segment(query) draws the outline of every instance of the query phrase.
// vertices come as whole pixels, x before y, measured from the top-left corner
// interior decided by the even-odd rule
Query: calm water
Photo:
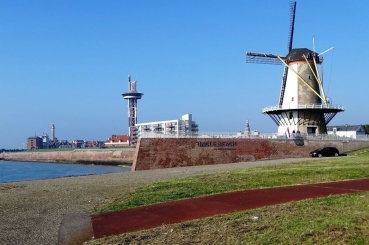
[[[46,179],[70,176],[75,176],[95,174],[99,174],[119,172],[129,172],[131,168],[127,167],[108,166],[94,165],[68,164],[53,163],[25,162],[0,161],[0,183],[23,181],[32,180]]]

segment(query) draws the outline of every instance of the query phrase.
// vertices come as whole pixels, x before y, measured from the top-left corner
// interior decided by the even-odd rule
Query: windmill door
[[[317,127],[313,126],[314,127],[308,126],[307,129],[307,133],[310,134],[316,134],[316,131]]]

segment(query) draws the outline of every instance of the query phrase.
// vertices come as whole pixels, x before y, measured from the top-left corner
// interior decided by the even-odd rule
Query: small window
[[[310,81],[310,74],[308,78]]]
[[[293,112],[291,111],[289,115],[289,119],[292,119],[293,117]]]
[[[291,99],[292,103],[294,101],[294,97],[292,97]]]

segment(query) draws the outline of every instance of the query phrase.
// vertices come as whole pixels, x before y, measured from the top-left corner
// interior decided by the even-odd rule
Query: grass
[[[57,152],[72,151],[75,149],[73,148],[50,148],[46,149],[39,149],[28,151],[26,152]]]
[[[369,244],[369,192],[328,197],[288,203],[224,215],[219,215],[207,218],[170,225],[164,225],[160,227],[148,230],[124,234],[90,241],[88,245],[117,244],[239,244],[311,244]]]
[[[253,244],[259,245],[274,244],[355,244],[362,245],[369,244],[369,192],[362,192],[353,194],[339,195],[293,202],[223,215],[216,216],[169,225],[165,225],[152,229],[113,236],[89,241],[88,245],[117,244]],[[363,178],[369,176],[369,148],[349,153],[348,157],[330,158],[325,158],[312,161],[256,168],[173,180],[156,183],[142,188],[120,197],[102,211],[127,208],[165,201],[243,189],[248,189],[295,184],[313,183],[338,180]]]
[[[182,199],[227,192],[241,190],[300,184],[308,184],[340,180],[366,178],[369,177],[369,148],[365,148],[360,150],[348,153],[348,157],[330,158],[323,158],[316,161],[309,161],[278,165],[266,167],[252,168],[243,170],[183,178],[160,182],[140,188],[130,193],[126,193],[117,198],[107,205],[98,208],[96,211],[101,213],[131,208],[158,203]]]

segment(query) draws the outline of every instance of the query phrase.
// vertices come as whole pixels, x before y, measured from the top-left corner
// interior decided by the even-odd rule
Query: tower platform
[[[326,126],[334,117],[338,112],[344,111],[344,107],[340,105],[330,105],[326,106],[323,104],[306,104],[304,105],[300,105],[288,107],[276,106],[267,107],[262,109],[262,113],[269,115],[274,122],[279,126],[278,132],[281,133],[285,132],[288,127],[292,127],[292,130],[297,130],[301,132],[308,133],[315,133],[315,129],[308,129],[315,126],[320,128],[320,133],[326,131]]]

